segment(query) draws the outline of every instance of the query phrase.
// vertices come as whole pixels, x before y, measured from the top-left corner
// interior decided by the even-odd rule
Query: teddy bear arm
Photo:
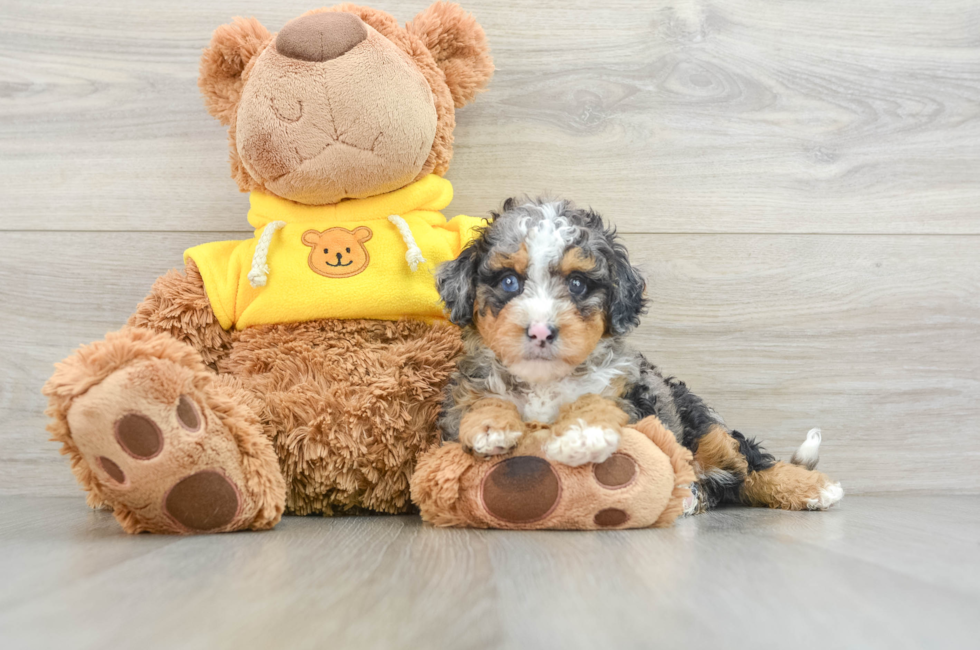
[[[188,259],[184,271],[172,270],[159,278],[129,320],[126,326],[147,329],[154,332],[168,334],[176,340],[190,345],[200,353],[205,363],[213,367],[219,359],[226,355],[231,346],[231,333],[223,329],[214,313],[205,290],[203,279],[194,261]]]

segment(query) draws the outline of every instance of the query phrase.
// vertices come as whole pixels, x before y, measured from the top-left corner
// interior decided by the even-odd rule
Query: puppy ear
[[[421,39],[431,53],[438,66],[443,72],[457,109],[473,100],[476,94],[484,89],[491,77],[494,69],[484,31],[473,17],[456,4],[439,1],[431,5],[406,25],[407,30]]]
[[[200,63],[198,85],[204,97],[207,110],[224,125],[229,125],[232,117],[237,109],[243,86],[242,75],[251,60],[261,52],[271,40],[271,34],[254,18],[247,18],[236,17],[232,23],[220,26],[213,33],[209,47],[204,50]]]
[[[494,220],[518,207],[521,203],[517,197],[512,197],[505,199],[499,211],[495,210],[490,210],[491,221]],[[523,202],[527,202],[526,196]]]
[[[455,260],[442,264],[436,272],[436,285],[441,298],[444,303],[449,314],[450,321],[461,327],[466,327],[473,322],[476,293],[476,274],[479,257],[477,247],[477,240],[467,246]]]
[[[644,297],[646,283],[638,269],[631,264],[626,248],[615,239],[615,232],[611,232],[609,237],[611,241],[612,251],[610,262],[613,287],[610,295],[608,311],[610,333],[618,336],[627,334],[639,324],[640,316],[646,312],[647,301]]]

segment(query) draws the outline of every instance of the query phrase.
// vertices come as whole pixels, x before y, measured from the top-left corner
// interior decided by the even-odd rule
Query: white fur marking
[[[696,513],[698,504],[698,489],[697,484],[692,484],[689,486],[692,494],[684,499],[682,504],[684,516],[689,516]]]
[[[506,453],[515,447],[522,434],[517,431],[492,429],[486,432],[478,434],[474,439],[472,447],[475,453],[482,456],[498,455]]]
[[[629,361],[622,359],[607,359],[610,363],[590,368],[588,374],[580,376],[567,376],[555,381],[531,384],[531,390],[516,400],[514,395],[507,393],[498,396],[516,404],[525,422],[532,420],[548,424],[555,421],[562,406],[574,402],[583,396],[591,394],[613,396],[608,394],[613,380],[625,374]]]
[[[820,489],[820,497],[808,500],[807,507],[810,510],[825,510],[841,501],[842,497],[844,496],[844,492],[839,482],[835,483],[827,483],[824,487]]]
[[[525,421],[538,421],[544,423],[555,422],[561,406],[572,403],[584,395],[594,394],[610,397],[618,397],[611,389],[612,382],[627,373],[631,367],[629,359],[610,354],[591,360],[587,373],[580,375],[569,375],[556,380],[539,382],[526,378],[528,374],[522,366],[533,362],[521,362],[508,369],[511,373],[528,381],[530,388],[511,393],[500,376],[493,374],[487,380],[493,396],[511,402],[517,407]]]
[[[522,418],[527,421],[536,421],[546,423],[552,423],[557,417],[560,407],[565,403],[565,396],[559,381],[547,384],[540,384],[534,385],[532,390],[527,396],[527,400],[522,409]]]
[[[559,263],[566,248],[573,241],[577,230],[576,226],[571,226],[566,218],[558,216],[558,204],[552,203],[547,203],[540,206],[541,219],[537,220],[528,230],[526,241],[529,255],[528,276],[544,290],[550,279],[550,267]]]
[[[521,311],[521,315],[528,323],[538,321],[538,322],[553,323],[557,315],[557,303],[551,295],[546,285],[536,282],[526,288],[524,294],[514,301]]]
[[[819,459],[819,449],[822,438],[821,430],[818,428],[814,428],[809,431],[805,440],[793,454],[790,460],[791,464],[805,467],[812,470],[816,467]]]
[[[566,465],[574,467],[590,463],[600,463],[606,460],[617,450],[620,438],[619,433],[613,430],[600,427],[588,426],[584,421],[580,420],[578,425],[570,426],[561,436],[553,436],[544,444],[543,449],[548,459]]]

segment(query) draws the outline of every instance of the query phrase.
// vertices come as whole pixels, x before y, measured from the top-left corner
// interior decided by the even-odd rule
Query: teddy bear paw
[[[67,414],[71,435],[107,503],[127,532],[191,533],[228,531],[254,526],[265,495],[248,489],[251,478],[236,439],[219,415],[207,407],[208,392],[194,385],[194,371],[170,361],[159,359],[134,363],[118,370],[74,400]]]

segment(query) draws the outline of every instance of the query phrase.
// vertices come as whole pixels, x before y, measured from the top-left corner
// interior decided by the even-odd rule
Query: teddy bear
[[[80,349],[58,365],[45,387],[52,439],[60,443],[91,506],[110,508],[125,532],[194,533],[270,529],[283,515],[410,511],[409,482],[419,455],[438,444],[436,421],[442,393],[461,348],[459,330],[445,320],[432,277],[434,267],[458,255],[482,220],[460,216],[448,221],[441,213],[453,196],[445,176],[452,154],[455,110],[470,102],[487,84],[494,69],[482,27],[456,4],[435,2],[403,27],[383,11],[347,4],[307,12],[273,34],[254,19],[238,19],[217,29],[201,59],[199,85],[209,112],[228,128],[231,174],[242,192],[250,192],[250,240],[205,243],[185,251],[183,268],[160,276],[124,328]]]

